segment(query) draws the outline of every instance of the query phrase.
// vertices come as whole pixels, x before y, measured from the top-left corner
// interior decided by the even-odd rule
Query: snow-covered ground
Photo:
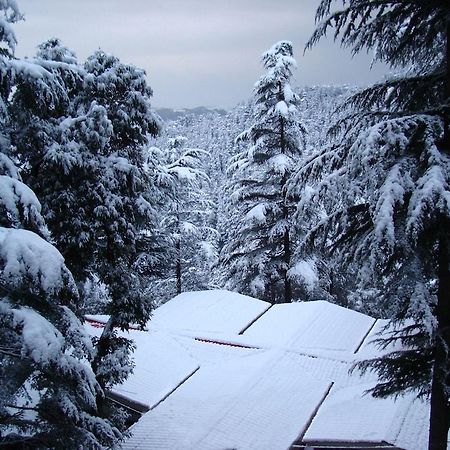
[[[376,347],[370,342],[385,323],[359,313],[321,301],[270,306],[264,302],[235,293],[216,290],[212,291],[184,293],[157,309],[145,332],[133,330],[127,334],[136,344],[134,373],[122,384],[114,388],[113,393],[150,409],[132,428],[132,436],[118,447],[125,450],[138,449],[159,450],[288,449],[294,442],[311,443],[337,442],[369,445],[387,443],[409,450],[426,447],[428,406],[409,395],[396,399],[376,400],[364,393],[377,382],[373,374],[348,373],[354,361],[375,355]],[[90,317],[86,325],[90,333],[98,334],[106,317]]]

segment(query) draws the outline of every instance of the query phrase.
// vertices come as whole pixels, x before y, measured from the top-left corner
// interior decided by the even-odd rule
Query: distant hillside
[[[199,106],[200,107],[192,108],[175,109],[169,108],[157,108],[156,111],[164,121],[173,121],[177,120],[182,117],[189,115],[199,116],[211,113],[216,113],[220,115],[224,115],[228,112],[226,110],[217,108],[210,108]]]

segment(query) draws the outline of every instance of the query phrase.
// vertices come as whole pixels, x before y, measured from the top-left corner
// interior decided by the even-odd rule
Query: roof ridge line
[[[368,330],[363,337],[361,341],[354,352],[353,353],[353,354],[357,354],[363,345],[365,341],[374,328],[379,319],[374,319],[374,321],[372,325],[370,326]]]
[[[238,333],[238,337],[240,335],[242,335],[254,324],[266,313],[275,305],[273,304],[269,304],[269,306],[263,312],[258,315]]]
[[[291,444],[290,449],[297,443],[302,444],[303,442],[304,437],[321,407],[330,393],[335,383],[336,382],[332,381],[329,386],[327,390],[313,411],[309,419],[304,428],[296,440]]]
[[[169,397],[178,389],[192,377],[201,367],[199,364],[196,369],[189,374],[183,379],[171,390],[165,395],[157,402],[149,408],[149,411],[151,411],[161,404],[163,402]]]

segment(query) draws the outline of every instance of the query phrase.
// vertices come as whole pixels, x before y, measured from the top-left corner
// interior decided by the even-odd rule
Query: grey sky
[[[250,96],[253,85],[262,72],[259,56],[274,43],[283,39],[292,40],[299,67],[296,76],[296,84],[303,85],[354,83],[365,84],[380,78],[385,70],[381,65],[369,70],[370,57],[363,55],[352,58],[329,38],[303,57],[304,45],[314,28],[314,13],[319,0],[62,0],[19,0],[19,5],[27,20],[16,27],[19,44],[17,50],[19,56],[33,56],[37,45],[49,37],[59,37],[65,45],[74,49],[81,62],[98,47],[117,56],[123,61],[146,69],[153,90],[155,106],[191,107],[200,105],[230,107]]]

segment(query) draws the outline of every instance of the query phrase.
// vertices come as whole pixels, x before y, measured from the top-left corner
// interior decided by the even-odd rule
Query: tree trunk
[[[182,283],[181,276],[182,278],[181,257],[181,245],[180,238],[178,238],[176,242],[176,291],[179,295],[182,291]]]
[[[438,325],[438,335],[436,339],[432,378],[431,393],[430,425],[429,434],[429,450],[446,450],[450,416],[450,407],[447,396],[447,391],[446,386],[448,382],[448,353],[450,346],[450,275],[449,240],[444,227],[439,243],[438,257],[439,261],[439,277],[438,300],[436,311],[436,317]],[[445,225],[450,226],[449,222],[444,220]]]
[[[438,331],[432,373],[430,418],[429,437],[429,450],[446,450],[450,418],[450,407],[446,388],[450,381],[448,373],[450,341],[450,252],[449,238],[450,222],[447,217],[443,217],[440,230],[438,254],[438,303],[436,309],[436,316]],[[447,21],[447,37],[445,53],[446,65],[446,80],[444,90],[444,104],[450,100],[450,21]],[[444,136],[441,151],[450,156],[450,125],[449,114],[444,112]]]
[[[175,246],[176,252],[175,270],[176,272],[176,293],[181,295],[182,289],[182,277],[181,254],[181,229],[180,206],[177,200],[176,209],[176,231],[177,233]]]
[[[102,333],[98,340],[96,344],[95,350],[95,354],[91,364],[92,368],[97,380],[102,388],[103,390],[105,387],[105,381],[104,376],[98,375],[98,370],[104,357],[107,355],[110,347],[110,339],[113,331],[114,325],[114,319],[113,315],[110,315],[109,319],[103,328]]]
[[[291,261],[291,250],[289,228],[287,228],[283,235],[283,240],[282,244],[283,248],[283,261],[285,265],[285,268],[283,272],[284,294],[284,303],[290,303],[292,300],[292,289],[291,282],[288,276],[288,272]],[[289,212],[286,188],[288,177],[287,173],[284,173],[280,183],[283,206],[282,211],[282,216],[286,225],[289,221]],[[283,118],[280,118],[280,146],[281,154],[286,155],[285,123]],[[279,83],[279,99],[284,101],[284,95],[281,83]]]
[[[288,303],[292,302],[292,289],[291,282],[288,276],[288,273],[291,257],[290,241],[289,230],[285,230],[283,238],[283,242],[284,262],[286,266],[284,273],[284,302]],[[285,206],[283,209],[284,218],[287,222],[288,218],[288,208]]]

